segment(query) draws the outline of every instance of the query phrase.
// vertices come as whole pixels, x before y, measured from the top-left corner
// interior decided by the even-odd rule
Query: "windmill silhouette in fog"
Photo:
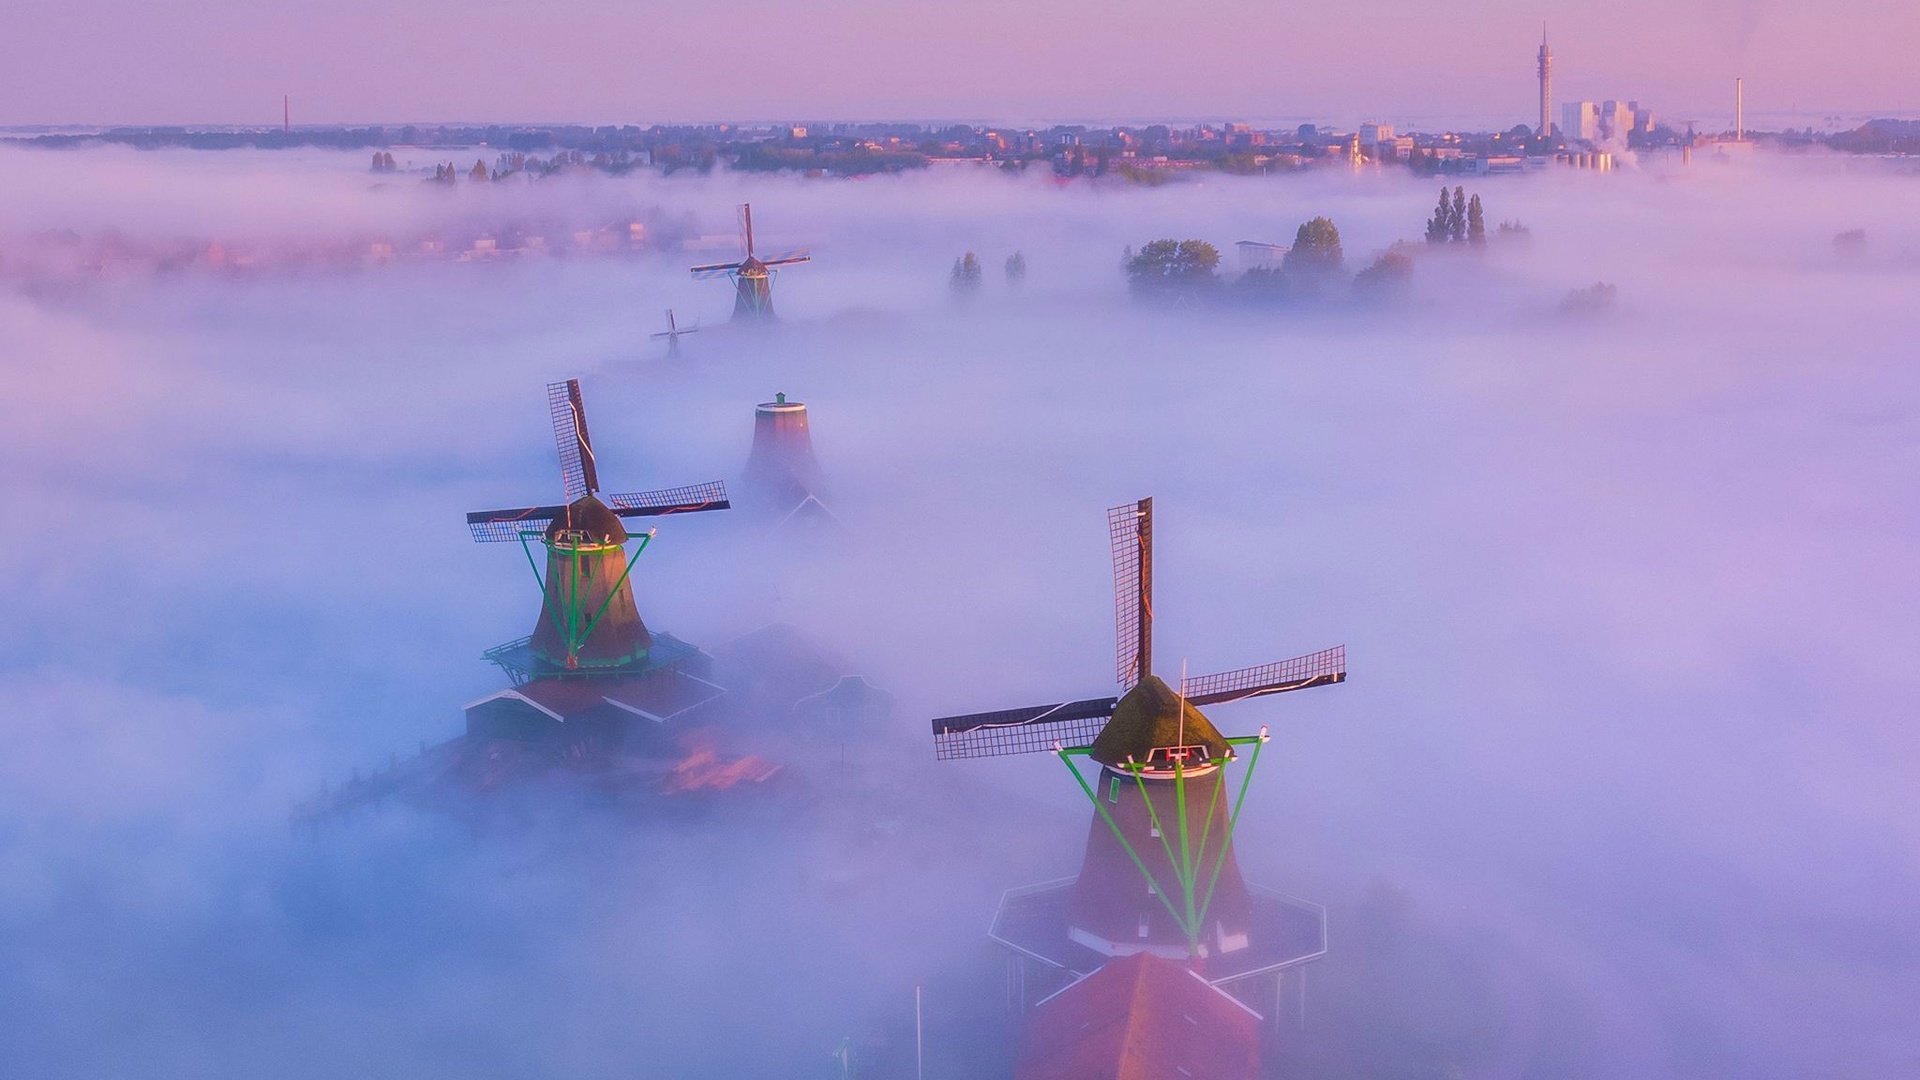
[[[519,542],[526,548],[530,564],[537,564],[532,548],[536,543],[546,549],[546,575],[537,575],[543,594],[542,610],[531,637],[488,655],[518,679],[565,672],[629,674],[646,670],[653,639],[637,611],[629,581],[631,562],[625,549],[631,538],[621,519],[726,509],[730,506],[723,483],[717,482],[598,498],[599,480],[577,379],[547,385],[549,403],[566,503],[473,512],[466,516],[473,538],[480,542]],[[654,534],[641,534],[637,557]]]
[[[666,308],[667,330],[655,333],[649,336],[654,339],[667,338],[667,354],[669,358],[678,358],[680,354],[679,336],[698,332],[699,327],[678,328],[674,310]]]
[[[1268,730],[1242,737],[1225,737],[1199,708],[1345,681],[1344,645],[1286,660],[1182,680],[1178,692],[1151,672],[1153,608],[1152,499],[1143,499],[1108,511],[1117,622],[1117,677],[1125,694],[934,719],[932,725],[937,758],[975,758],[1051,750],[1065,764],[1094,809],[1078,878],[1008,892],[990,934],[1015,953],[1021,986],[1045,987],[1092,971],[1112,958],[1147,953],[1189,963],[1204,980],[1262,1007],[1276,999],[1281,972],[1325,952],[1324,910],[1248,885],[1240,873],[1233,847],[1234,830]],[[1247,757],[1236,785],[1226,778],[1245,750]],[[1076,763],[1091,761],[1092,776]]]
[[[771,259],[761,260],[756,254],[750,204],[742,203],[739,210],[745,257],[738,262],[710,264],[692,267],[691,272],[695,280],[725,276],[734,281],[736,288],[735,304],[732,318],[736,321],[771,320],[774,316],[771,292],[771,281],[776,268],[810,261],[810,255],[804,250],[790,252]]]

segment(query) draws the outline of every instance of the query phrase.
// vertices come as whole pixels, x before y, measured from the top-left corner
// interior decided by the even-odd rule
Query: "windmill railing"
[[[365,805],[378,803],[402,793],[409,780],[424,770],[439,747],[431,747],[422,741],[416,753],[404,759],[391,755],[387,766],[364,775],[357,769],[337,787],[324,784],[320,793],[295,802],[289,811],[289,822],[297,830],[315,830],[323,820],[344,814]]]

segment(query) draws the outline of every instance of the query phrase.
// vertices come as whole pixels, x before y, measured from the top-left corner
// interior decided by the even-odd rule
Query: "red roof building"
[[[1115,960],[1037,1004],[1029,1016],[1015,1080],[1253,1080],[1258,1070],[1260,1016],[1180,962],[1141,952]]]

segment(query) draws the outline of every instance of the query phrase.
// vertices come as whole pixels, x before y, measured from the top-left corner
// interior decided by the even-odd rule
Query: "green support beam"
[[[1198,954],[1213,899],[1266,736],[1227,738],[1229,745],[1253,747],[1231,811],[1227,816],[1217,850],[1212,847],[1212,828],[1218,807],[1225,802],[1226,768],[1238,759],[1237,755],[1217,762],[1215,783],[1197,843],[1193,835],[1185,801],[1187,779],[1183,760],[1176,760],[1173,779],[1178,837],[1178,853],[1147,788],[1144,765],[1130,760],[1118,769],[1131,775],[1146,807],[1150,823],[1179,882],[1181,893],[1178,908],[1130,842],[1071,758],[1090,755],[1090,747],[1063,748],[1057,752],[1098,815],[1185,935],[1190,951]],[[1197,887],[1209,853],[1216,859],[1203,892]]]

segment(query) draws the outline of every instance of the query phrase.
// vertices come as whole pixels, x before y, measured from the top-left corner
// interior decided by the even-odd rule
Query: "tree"
[[[977,292],[982,283],[982,267],[974,252],[969,251],[954,261],[949,284],[955,293],[965,295]]]
[[[1467,206],[1466,227],[1466,241],[1476,247],[1484,247],[1486,243],[1486,230],[1483,209],[1480,197],[1476,193],[1471,198]]]
[[[1128,260],[1126,269],[1130,285],[1136,295],[1190,298],[1218,284],[1217,269],[1220,259],[1219,251],[1206,241],[1161,239],[1150,242]]]
[[[1465,239],[1467,225],[1466,216],[1466,200],[1463,187],[1456,186],[1453,192],[1451,205],[1448,217],[1448,242],[1459,242]]]
[[[1617,290],[1614,285],[1604,282],[1596,282],[1591,286],[1571,290],[1561,301],[1557,311],[1564,317],[1592,319],[1605,315],[1614,308],[1617,298]]]
[[[1339,232],[1336,225],[1328,218],[1320,216],[1303,223],[1297,230],[1294,243],[1283,258],[1282,269],[1290,273],[1332,274],[1342,270],[1343,254]]]
[[[1368,297],[1381,297],[1402,291],[1412,276],[1414,265],[1413,259],[1402,251],[1388,250],[1377,257],[1373,263],[1354,276],[1353,288],[1357,294]]]
[[[1448,239],[1450,210],[1447,190],[1443,185],[1440,190],[1439,202],[1426,227],[1425,238],[1428,243],[1435,244],[1445,243]]]
[[[1005,260],[1005,276],[1008,284],[1018,284],[1024,281],[1027,269],[1025,257],[1022,252],[1016,251]]]
[[[477,159],[474,166],[469,172],[468,176],[469,180],[478,181],[486,180],[489,178],[487,168],[484,161]]]

